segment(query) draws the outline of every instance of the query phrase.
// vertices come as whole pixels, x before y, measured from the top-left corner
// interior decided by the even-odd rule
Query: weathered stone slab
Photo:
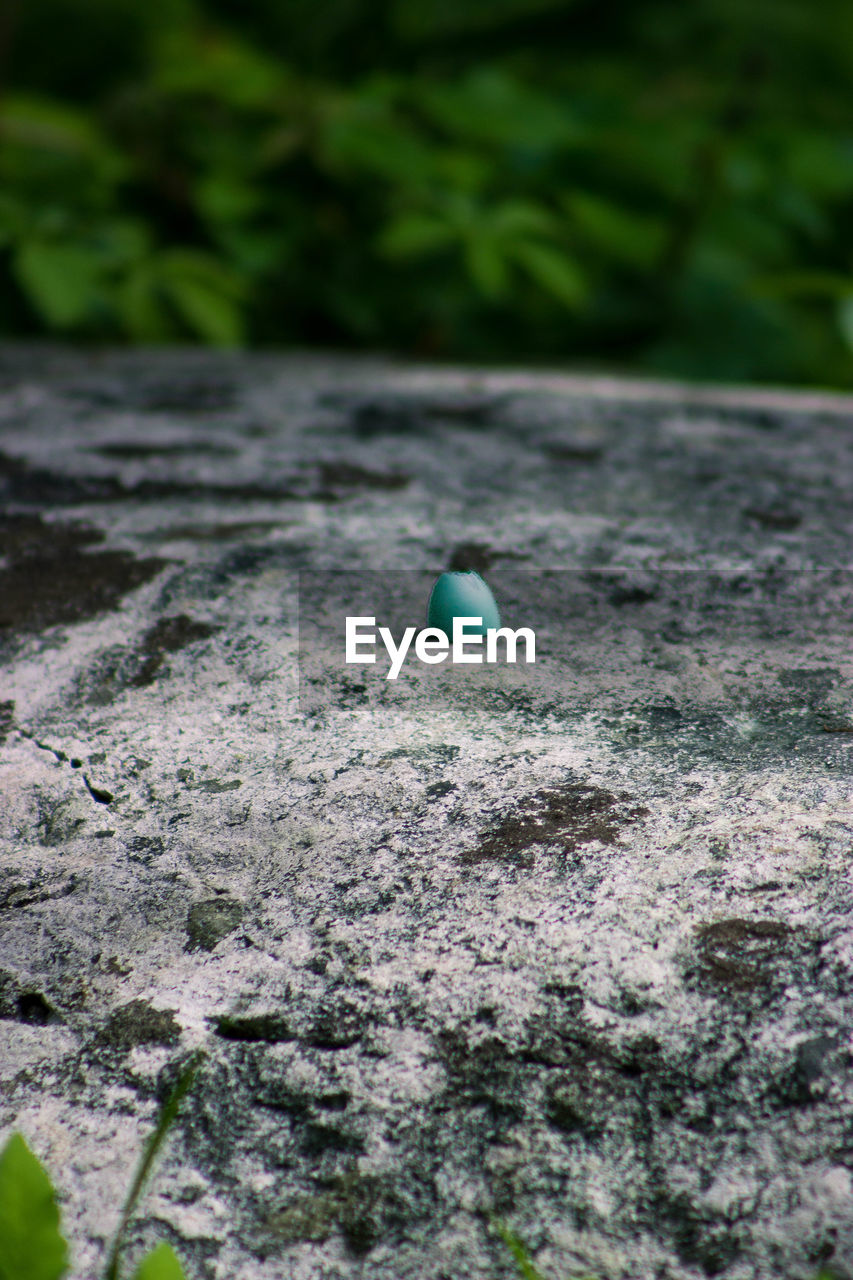
[[[488,1214],[510,1223],[549,1280],[587,1273],[609,1280],[810,1280],[824,1263],[841,1280],[853,1278],[853,501],[853,402],[842,397],[708,390],[532,374],[406,369],[379,360],[4,348],[0,358],[0,1131],[21,1129],[60,1187],[78,1280],[97,1275],[140,1149],[179,1065],[197,1045],[208,1055],[130,1237],[129,1260],[161,1238],[173,1242],[193,1280],[452,1280],[516,1274]],[[332,572],[381,570],[426,583],[446,567],[481,569],[502,601],[525,600],[542,626],[542,661],[534,673],[413,672],[393,686],[371,671],[348,677],[309,635],[331,599]]]

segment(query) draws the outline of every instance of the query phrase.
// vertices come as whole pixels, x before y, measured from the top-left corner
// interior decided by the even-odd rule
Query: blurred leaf
[[[581,269],[573,259],[559,250],[541,243],[530,241],[521,241],[511,247],[513,256],[539,286],[568,308],[574,310],[582,306],[586,299],[588,290],[587,281]]]
[[[168,279],[169,292],[176,307],[186,321],[190,330],[213,346],[232,347],[242,345],[245,339],[245,334],[241,311],[235,301],[207,283],[196,278],[178,273]]]
[[[162,1243],[142,1260],[135,1273],[134,1280],[186,1280],[185,1274],[177,1256],[167,1243]]]
[[[375,104],[352,101],[340,103],[337,110],[328,116],[323,129],[321,154],[325,164],[337,171],[359,172],[380,177],[386,180],[413,186],[427,186],[433,177],[435,154],[433,149],[420,138],[413,127]]]
[[[566,0],[467,0],[463,5],[456,0],[434,0],[429,4],[413,4],[405,0],[396,0],[393,12],[395,24],[401,35],[412,41],[438,36],[445,36],[467,31],[476,31],[499,27],[520,18],[527,18],[536,13],[563,7]]]
[[[719,376],[730,382],[749,381],[751,369],[759,369],[761,377],[769,378],[768,370],[783,369],[788,381],[796,381],[809,349],[807,327],[796,312],[796,323],[791,325],[791,312],[782,302],[753,294],[741,283],[742,268],[738,268],[733,276],[728,275],[726,265],[709,259],[686,274],[670,298],[674,316],[661,338],[645,349],[643,365],[655,374],[667,369],[687,377]],[[718,376],[711,373],[715,369],[722,371]]]
[[[655,196],[670,201],[682,201],[696,177],[692,170],[702,137],[703,119],[689,113],[682,119],[662,121],[636,119],[637,114],[620,107],[595,128],[589,128],[578,144],[597,165],[604,165],[608,174],[617,174],[621,183],[637,197]],[[630,85],[619,86],[618,94],[620,98],[630,93]]]
[[[125,171],[125,163],[119,153],[108,143],[91,116],[66,104],[23,94],[16,94],[4,98],[0,107],[0,134],[4,142],[85,157],[96,162],[117,177]]]
[[[504,201],[496,207],[492,215],[490,221],[496,232],[509,237],[530,234],[537,235],[541,234],[548,235],[560,230],[560,220],[544,206],[531,201],[514,199]]]
[[[465,242],[464,253],[467,269],[479,292],[489,300],[496,301],[506,296],[509,285],[509,275],[506,261],[499,244],[493,239],[474,234]]]
[[[468,192],[450,189],[435,195],[434,202],[440,214],[461,237],[482,233],[490,221],[489,211],[483,208],[482,203],[472,197]]]
[[[840,318],[852,290],[848,226],[853,205],[853,144],[848,100],[853,71],[853,8],[848,1],[696,0],[691,6],[642,0],[601,13],[577,0],[393,0],[380,11],[365,0],[264,0],[243,7],[232,0],[86,0],[81,22],[77,0],[22,2],[0,110],[0,323],[4,333],[69,334],[86,338],[234,343],[250,332],[264,343],[313,341],[393,348],[465,359],[588,358],[688,377],[784,380],[853,386],[853,369]],[[400,317],[401,264],[418,305]],[[214,264],[214,273],[167,257],[187,250]]]
[[[755,277],[752,282],[752,289],[757,294],[768,297],[785,297],[795,299],[805,298],[845,300],[853,291],[853,275],[823,271],[801,271],[772,274]]]
[[[102,264],[98,254],[87,248],[73,244],[52,243],[33,240],[22,243],[14,258],[15,275],[28,299],[49,325],[61,329],[70,327],[86,319],[91,313],[99,298]]]
[[[853,138],[848,134],[843,139],[830,136],[818,130],[808,132],[792,130],[786,140],[787,166],[788,173],[795,189],[802,189],[818,196],[835,198],[853,193]]]
[[[19,1133],[13,1133],[0,1154],[0,1280],[58,1280],[68,1269],[67,1247],[59,1229],[59,1214],[51,1182],[37,1158]]]
[[[104,268],[120,269],[138,261],[151,251],[150,232],[141,220],[130,218],[115,218],[94,227],[86,240]]]
[[[170,342],[180,336],[182,326],[211,345],[227,347],[242,345],[245,339],[243,313],[244,289],[238,275],[207,255],[188,250],[171,250],[160,253],[140,264],[128,277],[118,296],[124,322],[129,332],[140,342]]]
[[[444,147],[434,155],[433,162],[436,179],[443,185],[464,195],[473,194],[483,190],[500,169],[499,162],[481,149],[469,146],[465,148],[449,145]]]
[[[261,203],[261,197],[256,185],[242,175],[213,171],[198,181],[195,191],[196,200],[199,208],[209,222],[219,224],[235,224],[244,222],[258,210]]]
[[[400,217],[385,228],[378,239],[378,247],[383,254],[392,258],[419,257],[445,247],[454,240],[455,234],[452,226],[436,217],[424,214],[408,214]]]
[[[826,240],[830,232],[830,211],[823,209],[817,199],[808,192],[780,183],[774,192],[773,201],[776,213],[784,222],[816,243]]]
[[[217,248],[221,250],[224,258],[241,277],[247,280],[268,275],[272,270],[289,262],[295,249],[289,228],[259,228],[253,225],[242,226],[217,227],[215,234]]]
[[[209,32],[199,36],[191,31],[178,28],[165,34],[156,80],[159,89],[171,94],[190,95],[205,94],[240,109],[269,107],[288,83],[287,71],[281,61],[229,35]]]
[[[174,340],[178,335],[177,327],[170,317],[166,300],[161,290],[157,272],[151,261],[145,261],[130,272],[119,287],[117,295],[118,310],[123,330],[134,341],[145,344],[155,344]]]
[[[635,266],[647,268],[657,261],[662,251],[665,229],[663,223],[634,211],[623,209],[611,202],[587,192],[575,192],[565,193],[561,201],[578,232],[589,242],[614,259]]]
[[[848,348],[853,352],[853,291],[847,297],[842,299],[838,305],[838,321],[841,333]]]
[[[20,202],[13,197],[0,193],[0,247],[15,241],[24,234],[27,224],[24,210]]]
[[[547,94],[521,83],[497,68],[484,67],[475,69],[464,79],[456,83],[424,85],[417,92],[416,101],[435,123],[451,134],[503,147],[525,145],[541,149],[548,149],[576,140],[580,133],[569,104],[553,93]]]

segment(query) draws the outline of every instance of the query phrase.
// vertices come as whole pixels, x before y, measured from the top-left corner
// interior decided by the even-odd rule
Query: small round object
[[[428,603],[427,618],[428,626],[437,628],[451,638],[454,617],[474,617],[483,619],[480,626],[473,625],[465,626],[469,635],[485,635],[487,630],[501,627],[499,609],[489,587],[475,570],[446,572],[441,574],[433,586]]]

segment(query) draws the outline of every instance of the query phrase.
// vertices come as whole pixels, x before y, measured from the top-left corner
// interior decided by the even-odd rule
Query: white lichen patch
[[[57,532],[74,520],[104,535],[79,553],[159,557],[163,565],[103,607],[43,592],[46,625],[5,628],[0,699],[0,1139],[20,1128],[57,1183],[77,1280],[98,1274],[136,1163],[170,1082],[193,1049],[206,1055],[128,1240],[128,1267],[160,1238],[174,1242],[191,1280],[498,1280],[513,1264],[488,1219],[493,1213],[520,1235],[543,1275],[635,1280],[810,1280],[819,1258],[850,1280],[851,1237],[853,724],[853,652],[843,605],[849,567],[851,465],[845,403],[761,400],[777,427],[758,431],[729,395],[723,415],[705,393],[533,375],[391,370],[376,362],[265,358],[131,354],[98,358],[127,394],[127,408],[66,407],[80,356],[58,354],[0,398],[9,453],[59,478],[43,501],[10,493],[12,520],[39,514]],[[304,575],[362,569],[404,599],[403,573],[424,580],[474,554],[497,596],[540,608],[541,666],[533,673],[404,672],[392,691],[364,671],[344,681],[333,634],[307,654]],[[213,415],[135,412],[154,368],[159,379],[232,378],[234,406]],[[154,452],[116,453],[123,440]],[[180,442],[179,462],[156,450]]]

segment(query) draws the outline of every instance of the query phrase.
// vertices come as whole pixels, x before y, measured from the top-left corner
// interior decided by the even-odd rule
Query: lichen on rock
[[[405,369],[378,361],[184,352],[86,353],[22,348],[1,351],[0,744],[0,1127],[21,1129],[60,1189],[77,1280],[97,1274],[154,1112],[191,1048],[207,1055],[128,1243],[128,1265],[167,1233],[192,1279],[498,1280],[514,1265],[489,1221],[498,1214],[525,1242],[543,1275],[676,1280],[806,1280],[823,1264],[840,1280],[853,1278],[851,767],[851,407],[846,398],[694,389],[537,374]],[[333,623],[357,603],[422,626],[429,586],[440,572],[474,570],[486,578],[505,619],[534,619],[542,659],[534,672],[409,672],[394,683],[336,664]]]

